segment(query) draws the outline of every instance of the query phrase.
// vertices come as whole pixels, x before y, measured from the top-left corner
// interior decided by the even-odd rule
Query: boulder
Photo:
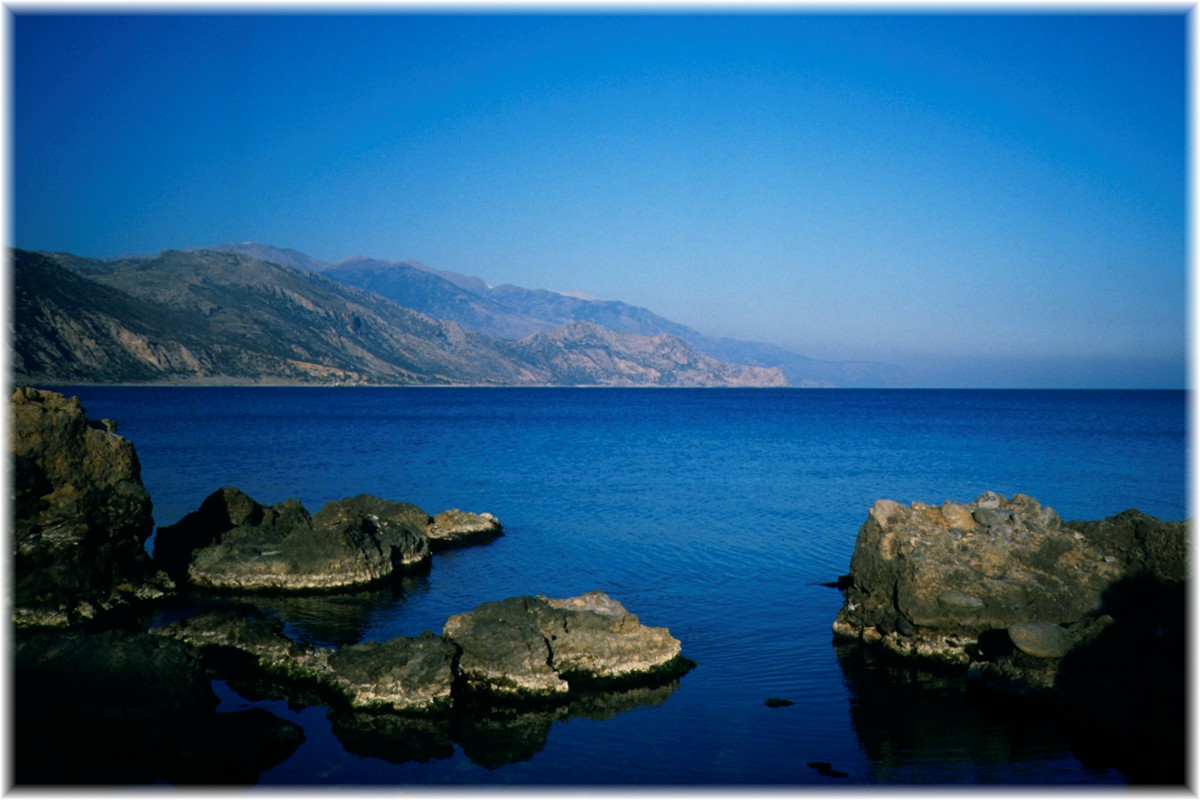
[[[646,628],[618,602],[602,592],[595,591],[573,598],[554,600],[544,597],[518,597],[483,604],[470,612],[449,618],[442,633],[461,649],[458,666],[466,691],[491,697],[516,700],[560,698],[581,687],[629,685],[682,675],[692,664],[680,655],[680,643],[664,628]]]
[[[1073,647],[1072,636],[1061,626],[1050,622],[1028,621],[1016,623],[1008,627],[1007,632],[1014,646],[1025,654],[1038,658],[1063,658]]]
[[[133,444],[116,434],[112,421],[90,422],[78,399],[22,386],[14,391],[11,410],[10,444],[13,461],[13,530],[12,617],[17,626],[63,626],[85,621],[104,611],[162,597],[174,589],[170,579],[155,569],[143,546],[153,529],[150,498],[140,478],[140,466]]]
[[[450,509],[434,516],[427,530],[431,548],[436,551],[457,547],[487,542],[503,535],[503,529],[498,519],[489,513],[476,514]]]
[[[204,589],[241,592],[331,590],[365,586],[388,578],[398,571],[427,562],[430,552],[426,530],[431,518],[416,506],[365,495],[329,502],[312,516],[296,499],[265,507],[235,488],[225,487],[208,496],[199,509],[174,524],[159,529],[155,545],[155,558],[179,580]]]
[[[858,534],[844,604],[832,626],[836,635],[879,643],[900,655],[917,656],[962,666],[1016,649],[1034,659],[1059,659],[1097,634],[1094,622],[1103,615],[1125,577],[1144,574],[1170,581],[1182,581],[1186,573],[1186,523],[1161,522],[1132,510],[1100,522],[1065,522],[1050,508],[1023,494],[1008,498],[989,491],[972,503],[935,506],[917,502],[907,506],[887,500],[876,501]],[[1036,673],[1047,665],[1027,664]]]

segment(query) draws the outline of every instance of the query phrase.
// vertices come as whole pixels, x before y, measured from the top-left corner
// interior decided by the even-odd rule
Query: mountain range
[[[431,268],[417,261],[389,261],[357,256],[334,263],[322,262],[297,251],[253,243],[219,245],[216,249],[231,250],[300,269],[324,273],[332,279],[372,291],[405,306],[495,337],[516,338],[576,321],[591,322],[613,331],[646,336],[666,334],[680,338],[705,355],[738,364],[780,368],[790,385],[806,387],[881,387],[902,385],[906,379],[902,370],[891,364],[863,361],[830,361],[810,358],[771,344],[710,336],[636,306],[619,301],[590,300],[541,289],[528,289],[510,285],[490,286],[480,278]]]
[[[12,370],[16,382],[75,383],[296,383],[341,384],[699,386],[887,385],[887,366],[812,360],[769,345],[708,337],[643,309],[616,301],[598,301],[511,286],[491,287],[481,279],[433,269],[414,261],[379,261],[358,256],[331,265],[294,250],[244,243],[197,250],[169,250],[154,256],[98,260],[70,254],[12,250],[13,301]]]

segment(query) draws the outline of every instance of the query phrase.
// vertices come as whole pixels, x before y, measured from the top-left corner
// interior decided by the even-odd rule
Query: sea
[[[313,513],[328,501],[365,493],[416,504],[432,514],[450,508],[496,514],[505,534],[492,543],[436,554],[428,571],[378,589],[312,598],[267,597],[261,604],[298,639],[329,646],[440,631],[448,616],[518,594],[562,598],[602,589],[648,625],[668,627],[697,667],[673,684],[552,715],[521,720],[431,756],[380,740],[364,747],[333,728],[324,707],[293,708],[279,699],[242,697],[222,681],[213,682],[224,711],[260,707],[302,725],[307,739],[289,759],[262,773],[258,786],[385,786],[834,787],[858,785],[1121,785],[1129,776],[1079,745],[1070,732],[967,697],[939,679],[880,662],[868,651],[835,643],[830,629],[843,597],[828,584],[848,572],[858,530],[874,501],[969,502],[985,491],[1028,494],[1069,519],[1099,519],[1132,508],[1170,521],[1187,518],[1187,395],[1181,391],[432,388],[169,388],[80,386],[55,389],[80,397],[91,419],[111,418],[136,447],[158,525],[173,524],[219,487],[234,485],[266,505],[297,497]],[[791,706],[767,706],[767,698],[789,699]]]

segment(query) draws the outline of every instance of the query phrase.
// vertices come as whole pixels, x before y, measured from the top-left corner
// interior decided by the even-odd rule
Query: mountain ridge
[[[553,343],[498,340],[402,306],[368,291],[332,280],[321,273],[226,250],[166,250],[156,256],[101,260],[64,253],[41,253],[11,250],[14,281],[13,378],[19,382],[178,383],[267,383],[385,385],[579,385],[582,375],[589,385],[773,386],[785,383],[780,371],[705,361],[681,340],[649,344],[636,337],[608,339],[597,349],[595,330],[564,331]],[[584,343],[593,350],[580,361]]]
[[[493,337],[515,339],[577,321],[591,322],[614,331],[649,336],[665,333],[681,338],[698,351],[717,360],[746,365],[781,369],[790,384],[799,387],[882,387],[904,385],[904,371],[891,364],[862,361],[827,361],[811,358],[771,344],[708,335],[644,309],[618,300],[590,300],[544,289],[528,289],[507,284],[492,286],[480,278],[432,268],[413,260],[395,261],[356,256],[333,263],[312,261],[322,265],[321,272],[336,280],[380,294],[402,305],[442,319],[453,320],[467,328]],[[245,248],[268,259],[273,251],[286,260],[296,252],[267,245],[220,245],[235,250]]]

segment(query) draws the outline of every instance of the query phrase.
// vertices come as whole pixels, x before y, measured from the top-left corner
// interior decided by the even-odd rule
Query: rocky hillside
[[[434,269],[415,261],[393,261],[354,257],[330,265],[296,251],[255,243],[225,244],[217,247],[304,269],[316,269],[334,280],[374,292],[399,304],[493,337],[515,339],[578,322],[589,322],[615,332],[646,336],[669,335],[682,339],[700,354],[731,363],[780,368],[789,384],[796,386],[878,387],[903,385],[904,375],[893,365],[871,362],[826,361],[810,358],[770,344],[709,336],[640,307],[614,300],[587,300],[541,289],[529,289],[510,285],[490,286],[479,278]]]
[[[589,385],[632,386],[694,386],[715,380],[726,386],[786,386],[787,382],[780,370],[729,364],[698,353],[685,340],[664,334],[649,337],[618,333],[591,323],[577,322],[572,324],[523,338],[507,348],[514,357],[559,376],[566,383]]]
[[[397,305],[392,301],[313,272],[226,250],[168,251],[153,257],[101,261],[70,255],[12,251],[14,286],[12,369],[17,383],[124,382],[286,383],[407,385],[419,384],[711,386],[780,384],[777,370],[751,370],[680,355],[686,370],[662,368],[644,360],[660,346],[631,337],[612,338],[606,353],[591,351],[595,366],[585,373],[571,366],[578,333],[566,331],[536,349],[496,339]],[[675,348],[682,354],[689,348],[680,342]]]

